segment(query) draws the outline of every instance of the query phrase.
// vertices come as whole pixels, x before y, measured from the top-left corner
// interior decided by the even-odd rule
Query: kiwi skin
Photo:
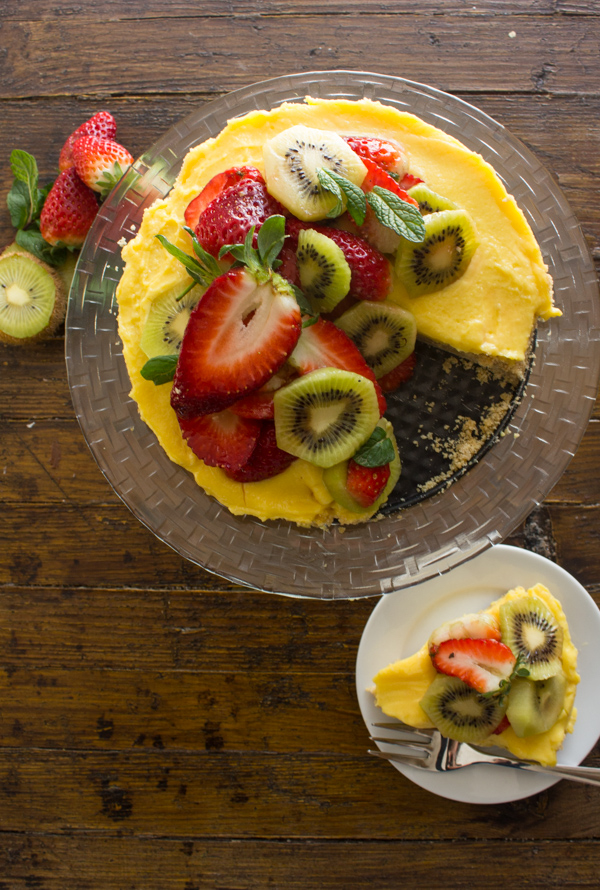
[[[63,280],[56,270],[13,242],[5,248],[0,255],[0,260],[10,256],[20,256],[37,264],[52,277],[55,285],[54,307],[47,325],[37,333],[28,337],[17,338],[7,334],[0,329],[0,342],[13,346],[22,345],[47,339],[51,337],[64,319],[66,311],[66,292]]]

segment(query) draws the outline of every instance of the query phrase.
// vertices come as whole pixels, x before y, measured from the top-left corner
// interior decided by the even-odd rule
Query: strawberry
[[[373,382],[378,398],[380,414],[384,414],[388,406],[373,372],[356,346],[346,333],[327,320],[320,318],[316,323],[303,329],[297,344],[288,362],[302,374],[324,367],[340,368],[357,373]]]
[[[75,168],[71,167],[59,175],[46,198],[40,217],[40,232],[45,241],[54,246],[63,245],[72,248],[81,247],[98,211],[98,203],[95,193],[82,182],[76,173]]]
[[[274,416],[274,406],[273,397],[275,392],[297,375],[289,365],[285,365],[279,372],[275,374],[260,388],[243,397],[231,405],[230,410],[242,417],[272,420]]]
[[[183,417],[219,412],[242,397],[262,386],[285,362],[297,343],[301,329],[301,315],[296,299],[280,277],[267,277],[265,281],[244,267],[236,267],[214,280],[192,312],[183,338],[171,395],[171,406]]]
[[[414,186],[424,181],[419,177],[409,173],[407,173],[399,182],[400,189],[407,191]]]
[[[405,175],[407,168],[407,159],[404,151],[399,144],[390,140],[385,140],[372,136],[348,136],[343,138],[353,151],[364,161],[366,160],[376,164],[388,173],[398,177]]]
[[[261,429],[261,422],[240,417],[227,410],[218,413],[208,414],[190,418],[178,417],[179,424],[184,438],[196,456],[209,466],[217,466],[229,471],[236,471],[248,461],[258,441]]]
[[[294,251],[286,245],[282,249],[279,255],[281,261],[281,265],[277,270],[280,275],[292,284],[298,287],[301,285],[295,250]]]
[[[364,238],[344,230],[316,224],[311,225],[295,220],[286,220],[286,233],[289,237],[286,244],[293,249],[297,249],[298,235],[301,230],[309,228],[326,235],[340,247],[350,268],[351,276],[349,295],[355,299],[376,301],[385,299],[389,292],[391,284],[390,263],[382,253],[373,247]]]
[[[77,173],[84,183],[93,190],[101,193],[103,198],[107,195],[133,162],[133,156],[123,146],[111,139],[105,139],[95,136],[83,136],[74,145],[72,149],[72,156]]]
[[[255,227],[253,246],[257,244],[256,233],[268,217],[274,215],[284,215],[284,209],[267,191],[264,183],[245,176],[237,184],[227,187],[215,197],[200,215],[195,233],[202,247],[209,253],[216,257],[223,246],[243,242],[251,227]]]
[[[498,725],[492,732],[492,734],[499,734],[510,727],[510,723],[506,715],[504,715],[501,721]]]
[[[187,226],[195,231],[200,216],[206,208],[221,192],[245,178],[249,178],[264,183],[264,179],[257,167],[247,166],[234,167],[213,176],[199,194],[193,199],[185,210],[184,217]]]
[[[95,136],[101,138],[114,140],[116,133],[116,122],[112,114],[106,111],[102,111],[97,113],[91,118],[79,126],[67,139],[61,151],[59,158],[59,171],[63,172],[73,166],[72,150],[75,143],[84,136]]]
[[[363,161],[367,169],[367,174],[361,186],[363,192],[371,192],[375,186],[387,189],[402,199],[418,207],[418,202],[413,198],[384,170],[376,164],[368,160]]]
[[[359,228],[360,234],[372,245],[383,253],[394,253],[402,240],[400,236],[382,224],[377,218],[372,208],[368,206],[366,212],[365,221]],[[413,198],[388,174],[376,164],[369,160],[363,160],[368,172],[361,187],[364,192],[368,193],[376,186],[386,189],[414,206],[418,206],[418,202]]]
[[[248,461],[237,470],[227,471],[227,475],[236,481],[245,483],[261,481],[281,473],[297,458],[281,449],[277,445],[274,422],[266,421],[262,423],[260,435],[253,451]]]
[[[481,693],[495,692],[499,690],[502,681],[507,681],[511,675],[516,662],[516,658],[509,647],[495,639],[475,639],[466,638],[445,641],[429,650],[435,668],[440,672],[460,679],[472,688]]]
[[[346,483],[346,490],[357,502],[362,507],[367,508],[373,505],[384,489],[390,476],[390,464],[373,467],[362,466],[351,459],[348,463]]]
[[[402,362],[386,374],[379,378],[378,382],[381,388],[384,393],[392,392],[412,377],[416,363],[416,355],[414,351]]]

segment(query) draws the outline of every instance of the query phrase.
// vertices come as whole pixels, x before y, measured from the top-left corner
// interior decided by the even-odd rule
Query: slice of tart
[[[413,655],[388,665],[375,675],[373,691],[377,704],[385,714],[417,728],[437,728],[447,737],[479,745],[503,747],[518,757],[552,765],[567,733],[572,732],[576,717],[574,702],[579,676],[577,672],[577,651],[571,639],[566,618],[559,601],[540,583],[528,590],[518,587],[508,592],[482,612],[469,614],[448,622],[433,630],[427,642]]]

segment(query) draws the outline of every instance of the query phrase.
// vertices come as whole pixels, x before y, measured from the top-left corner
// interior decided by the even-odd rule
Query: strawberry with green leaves
[[[273,270],[273,264],[283,244],[284,236],[284,222],[281,216],[273,216],[262,226],[258,234],[256,249],[252,245],[254,232],[251,228],[243,245],[223,245],[221,253],[230,252],[237,264],[227,272],[215,278],[191,314],[183,339],[175,373],[170,404],[180,416],[187,418],[222,411],[239,399],[260,388],[282,367],[295,347],[301,333],[301,311],[291,286]]]
[[[103,199],[111,191],[133,162],[133,157],[126,148],[115,141],[91,135],[82,137],[76,141],[72,148],[72,154],[75,170],[82,181],[92,190],[100,193]]]
[[[46,197],[40,216],[40,235],[49,245],[76,248],[81,247],[98,211],[98,201],[94,192],[84,184],[78,176],[73,166],[59,175]]]
[[[75,144],[78,140],[85,136],[93,136],[105,139],[115,140],[117,127],[116,122],[112,114],[106,111],[100,111],[95,114],[89,119],[80,125],[67,139],[60,153],[58,165],[61,173],[74,166],[72,151]]]

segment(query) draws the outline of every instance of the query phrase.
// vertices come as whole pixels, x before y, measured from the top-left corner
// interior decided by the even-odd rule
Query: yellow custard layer
[[[564,633],[562,664],[567,681],[567,688],[563,710],[554,726],[546,732],[524,738],[517,737],[511,727],[499,734],[490,736],[482,745],[499,745],[521,758],[535,760],[545,765],[556,764],[556,752],[561,748],[566,733],[572,732],[576,717],[574,702],[579,676],[577,672],[577,650],[571,639],[566,618],[559,601],[540,583],[527,591],[521,587],[515,588],[491,604],[486,611],[498,619],[500,606],[505,602],[529,594],[537,596],[545,602],[561,627]],[[378,672],[374,679],[374,693],[377,705],[388,715],[417,728],[432,728],[433,725],[421,707],[420,702],[437,673],[429,655],[427,642],[413,655],[391,664]]]
[[[145,211],[138,235],[122,249],[125,269],[117,291],[120,334],[132,385],[131,394],[139,406],[140,415],[157,436],[170,459],[193,473],[198,484],[236,514],[251,514],[263,519],[285,518],[303,525],[326,524],[336,518],[345,523],[361,522],[371,514],[349,513],[334,502],[323,483],[321,470],[299,460],[274,479],[246,484],[233,482],[220,469],[207,467],[188,449],[169,404],[170,384],[157,387],[139,374],[147,359],[140,347],[141,334],[152,302],[174,286],[184,288],[190,280],[183,266],[166,252],[154,236],[159,233],[191,254],[191,241],[182,228],[186,206],[213,176],[229,167],[250,164],[263,170],[262,147],[268,138],[298,123],[343,134],[370,134],[397,140],[409,150],[410,168],[433,188],[469,211],[475,222],[480,245],[463,278],[439,293],[411,299],[396,281],[391,298],[412,310],[421,335],[461,352],[476,353],[517,361],[524,357],[537,316],[543,319],[560,313],[553,307],[551,283],[535,240],[521,212],[486,162],[440,131],[411,115],[374,102],[307,99],[305,103],[289,103],[271,111],[256,111],[232,122],[217,136],[190,150],[172,192]]]

